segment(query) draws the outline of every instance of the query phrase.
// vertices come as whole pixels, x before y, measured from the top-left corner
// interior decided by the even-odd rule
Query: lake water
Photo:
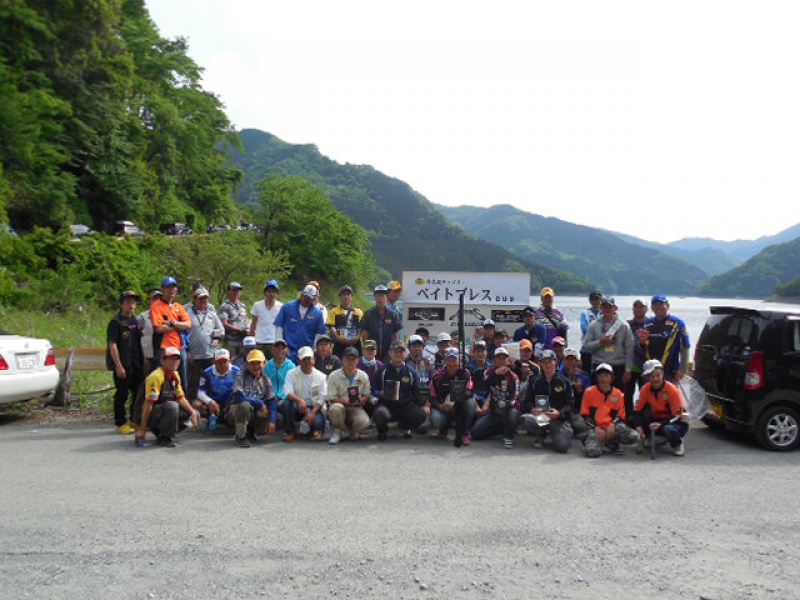
[[[800,310],[800,305],[769,302],[762,300],[753,300],[722,298],[706,298],[670,296],[670,313],[682,319],[686,323],[692,345],[696,342],[701,332],[709,313],[709,306],[732,306],[766,310],[785,310],[796,311]],[[570,347],[580,348],[580,315],[582,311],[589,307],[588,298],[584,296],[556,296],[554,305],[565,313],[569,326],[569,335],[568,342]],[[632,305],[637,296],[615,296],[619,316],[627,320],[633,318]],[[540,299],[536,297],[531,297],[531,305],[535,307],[540,304]],[[649,307],[650,296],[643,298]],[[647,317],[653,316],[652,312],[648,311]]]

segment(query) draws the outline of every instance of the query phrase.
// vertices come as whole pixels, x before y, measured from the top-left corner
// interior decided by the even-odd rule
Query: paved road
[[[761,450],[748,440],[699,428],[690,432],[685,458],[661,454],[655,462],[633,453],[591,460],[582,457],[576,444],[568,456],[532,449],[526,437],[510,452],[495,440],[460,449],[433,439],[346,442],[337,447],[307,440],[288,445],[273,440],[247,450],[235,448],[227,436],[184,433],[179,449],[138,448],[103,425],[70,422],[41,426],[6,424],[0,426],[3,486],[0,490],[0,598],[317,598],[692,598],[697,599],[800,598],[800,452],[779,455]]]

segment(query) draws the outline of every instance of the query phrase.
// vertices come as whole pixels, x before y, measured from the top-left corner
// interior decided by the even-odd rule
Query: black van
[[[710,409],[704,420],[709,426],[723,426],[730,429],[754,434],[761,445],[772,451],[788,451],[800,446],[800,312],[767,311],[732,307],[710,307],[711,314],[706,323],[696,346],[694,376],[707,392]]]

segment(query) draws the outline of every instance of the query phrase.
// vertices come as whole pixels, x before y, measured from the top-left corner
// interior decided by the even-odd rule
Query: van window
[[[758,338],[758,323],[747,317],[736,315],[727,315],[710,318],[701,337],[701,344],[711,346],[717,349],[718,356],[739,356],[748,353],[755,344]]]
[[[791,339],[790,348],[790,352],[800,352],[800,321],[790,320],[789,325],[791,326],[792,330],[790,338]]]

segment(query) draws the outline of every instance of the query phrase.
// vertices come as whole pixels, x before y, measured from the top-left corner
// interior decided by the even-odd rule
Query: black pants
[[[386,404],[380,403],[376,406],[373,417],[378,433],[384,433],[388,431],[389,422],[395,420],[399,422],[401,428],[405,430],[415,430],[423,425],[427,419],[427,415],[422,407],[412,403],[390,408]]]
[[[113,371],[113,379],[115,387],[114,400],[114,414],[115,426],[120,426],[125,424],[129,420],[133,421],[133,414],[135,398],[140,386],[143,384],[144,378],[143,372],[139,369],[126,369],[126,378],[121,379]],[[130,402],[128,412],[129,417],[126,417],[126,403],[130,396]]]

